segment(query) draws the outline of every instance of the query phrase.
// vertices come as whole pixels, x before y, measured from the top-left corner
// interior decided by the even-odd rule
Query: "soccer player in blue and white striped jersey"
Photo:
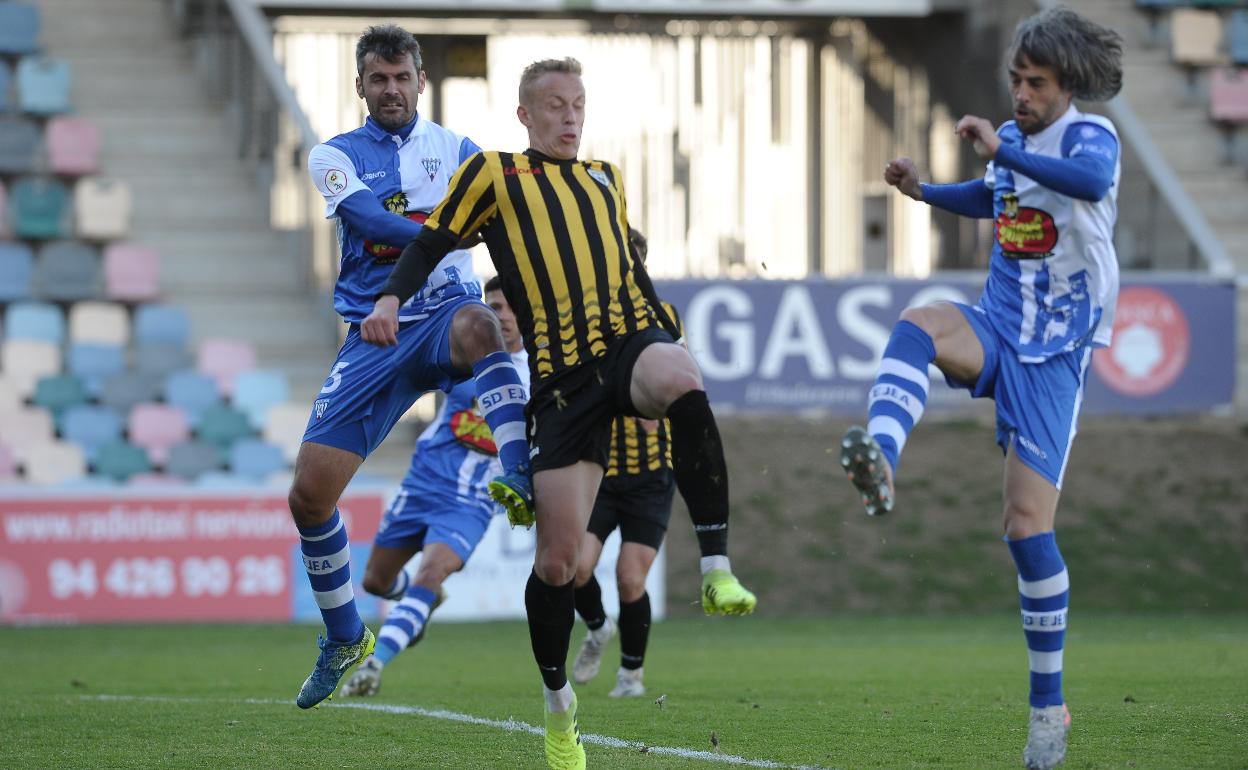
[[[1092,349],[1109,345],[1118,288],[1118,269],[1113,239],[1120,166],[1118,136],[1110,120],[1078,110],[1072,100],[1104,101],[1121,89],[1121,37],[1067,9],[1053,9],[1021,21],[1005,59],[1014,107],[1014,117],[995,130],[983,117],[964,116],[955,129],[988,164],[984,178],[951,185],[921,184],[909,158],[894,159],[885,169],[885,180],[911,198],[969,217],[996,220],[987,284],[976,306],[944,302],[906,310],[892,331],[869,401],[867,429],[851,428],[843,441],[841,461],[872,515],[892,510],[897,462],[911,430],[923,414],[928,388],[928,367],[934,363],[951,385],[996,401],[997,441],[1005,453],[1004,524],[1006,542],[1017,567],[1022,619],[1030,660],[1030,724],[1023,762],[1028,769],[1048,769],[1064,760],[1070,721],[1062,689],[1062,663],[1070,581],[1054,535],[1056,507],[1081,404]]]

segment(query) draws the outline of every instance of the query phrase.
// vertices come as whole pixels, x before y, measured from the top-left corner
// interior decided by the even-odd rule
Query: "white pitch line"
[[[794,765],[766,759],[749,759],[741,756],[675,747],[651,746],[640,742],[583,732],[580,737],[584,743],[659,755],[673,756],[722,764],[776,770],[829,770],[820,766],[806,765]],[[484,718],[446,710],[377,703],[324,703],[328,708],[361,710],[400,715],[411,715],[475,725],[486,726],[513,732],[524,732],[536,735],[544,735],[544,729],[514,719],[500,720]],[[152,702],[193,704],[208,703],[240,703],[250,705],[291,705],[293,701],[270,699],[245,699],[237,700],[160,696],[102,695],[81,695],[82,700]]]

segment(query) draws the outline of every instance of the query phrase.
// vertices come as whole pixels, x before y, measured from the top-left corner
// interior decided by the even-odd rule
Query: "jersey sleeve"
[[[315,146],[309,154],[308,163],[309,172],[313,183],[327,202],[325,218],[335,217],[338,205],[349,196],[362,190],[372,192],[357,175],[352,161],[341,149],[323,143]]]
[[[425,222],[425,228],[438,232],[448,234],[457,241],[476,233],[497,213],[497,202],[492,177],[485,152],[477,152],[471,156],[457,169],[450,182],[447,194]]]

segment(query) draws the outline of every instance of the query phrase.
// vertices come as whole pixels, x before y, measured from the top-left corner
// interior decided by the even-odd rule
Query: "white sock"
[[[561,689],[556,691],[543,686],[543,691],[547,709],[550,713],[559,713],[566,712],[572,704],[573,692],[570,683],[566,683]]]
[[[720,569],[731,573],[729,558],[725,555],[708,556],[700,557],[700,564],[701,574],[705,575],[709,572],[715,569]]]

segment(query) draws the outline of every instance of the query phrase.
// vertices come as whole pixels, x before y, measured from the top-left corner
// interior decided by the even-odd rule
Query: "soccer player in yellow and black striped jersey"
[[[754,610],[755,598],[732,575],[727,554],[728,486],[722,443],[694,360],[676,340],[676,329],[662,311],[645,270],[630,254],[626,243],[629,228],[621,173],[610,162],[577,160],[585,114],[585,91],[576,59],[536,61],[521,75],[517,116],[528,132],[530,148],[523,153],[487,151],[472,156],[455,172],[447,194],[403,252],[360,332],[365,342],[394,345],[398,306],[425,283],[437,263],[456,243],[479,234],[488,245],[506,297],[515,312],[530,356],[532,393],[526,413],[538,527],[534,569],[525,590],[532,647],[546,688],[546,759],[551,768],[583,768],[585,760],[575,721],[576,700],[566,676],[566,659],[575,618],[573,584],[586,525],[606,465],[611,421],[618,414],[670,419],[675,482],[690,507],[703,556],[703,607],[708,613],[743,614]]]

